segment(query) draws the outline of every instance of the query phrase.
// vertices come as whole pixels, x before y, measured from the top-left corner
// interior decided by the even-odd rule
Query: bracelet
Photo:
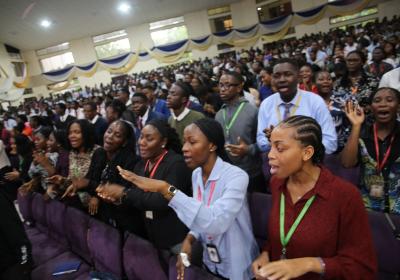
[[[321,277],[324,277],[326,270],[326,265],[322,258],[320,257],[317,258],[320,263],[322,270],[320,274],[321,274]]]

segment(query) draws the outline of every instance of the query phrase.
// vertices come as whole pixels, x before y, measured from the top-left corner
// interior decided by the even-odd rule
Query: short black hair
[[[143,99],[143,101],[148,102],[148,99],[146,95],[140,92],[136,92],[132,97],[132,98],[134,97],[138,97]]]
[[[61,102],[60,102],[55,105],[57,106],[58,105],[60,109],[64,110],[65,111],[66,110],[66,106],[65,103]]]
[[[180,81],[178,81],[173,84],[177,86],[182,89],[182,95],[187,98],[189,99],[190,95],[194,92],[192,87],[187,83]]]
[[[117,113],[118,117],[120,118],[125,110],[126,110],[126,106],[123,102],[118,99],[114,99],[106,104],[106,108],[109,107],[111,107],[113,111]]]
[[[84,106],[90,106],[91,110],[93,111],[97,111],[97,105],[96,103],[92,101],[89,101],[85,103]]]
[[[352,54],[357,54],[360,58],[363,64],[365,63],[367,59],[365,55],[362,51],[356,50],[352,50],[354,51],[350,51],[347,55],[346,58],[347,58]]]
[[[234,71],[229,71],[227,72],[223,75],[227,75],[233,77],[236,81],[237,82],[241,84],[244,83],[244,80],[242,75]]]
[[[369,104],[371,104],[373,100],[373,99],[377,93],[384,90],[391,91],[394,95],[398,102],[399,104],[400,102],[400,93],[397,89],[389,87],[382,87],[378,89],[371,94],[369,100]]]
[[[296,60],[295,60],[291,58],[281,58],[279,59],[275,62],[274,67],[279,64],[282,64],[287,63],[293,66],[293,67],[298,73],[299,69],[299,66]]]

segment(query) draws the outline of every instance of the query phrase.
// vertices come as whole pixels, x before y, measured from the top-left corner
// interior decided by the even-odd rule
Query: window
[[[330,24],[335,24],[364,17],[376,14],[378,13],[378,9],[375,5],[374,7],[367,8],[357,13],[345,16],[338,16],[330,17],[329,22],[330,20]]]
[[[230,13],[231,12],[229,4],[228,6],[224,6],[210,9],[208,9],[208,16],[210,17],[222,14]]]
[[[222,17],[214,18],[210,19],[210,22],[211,30],[213,33],[218,32],[220,32],[233,29],[233,23],[231,15],[227,15]]]
[[[149,24],[151,32],[150,34],[152,39],[155,46],[159,46],[184,40],[188,39],[188,35],[187,28],[184,24],[184,17],[178,17],[155,22]]]
[[[184,17],[182,16],[180,17],[172,18],[155,22],[150,23],[150,30],[153,30],[163,28],[168,26],[175,25],[179,24],[184,23]]]
[[[262,5],[257,8],[260,23],[261,22],[266,21],[277,17],[289,15],[292,13],[292,6],[291,1],[285,1],[283,2],[279,1],[277,2],[273,2],[268,4]]]
[[[155,45],[158,46],[179,41],[184,40],[188,38],[188,34],[186,26],[182,25],[183,26],[174,27],[169,29],[165,29],[151,32],[151,37]]]
[[[95,46],[95,51],[98,58],[102,59],[110,57],[129,52],[131,51],[130,43],[127,37],[127,32],[124,30],[115,31],[95,36],[92,39]]]
[[[24,62],[18,62],[12,61],[11,63],[13,64],[14,68],[15,76],[18,77],[23,77],[24,70],[25,64]]]
[[[118,30],[120,31],[116,31],[104,34],[98,35],[93,37],[93,42],[96,44],[114,40],[118,38],[125,37],[127,36],[127,34],[125,30]]]
[[[103,44],[95,46],[95,50],[98,58],[101,59],[114,56],[121,54],[126,53],[131,51],[129,40],[128,38],[124,38],[119,40],[113,41]]]
[[[73,52],[67,52],[62,54],[49,57],[41,59],[40,61],[42,68],[43,72],[47,72],[55,70],[63,69],[67,66],[74,64],[74,59],[72,53]]]
[[[50,54],[63,51],[69,49],[69,42],[67,42],[57,45],[42,49],[36,51],[36,54],[39,56],[47,55]]]

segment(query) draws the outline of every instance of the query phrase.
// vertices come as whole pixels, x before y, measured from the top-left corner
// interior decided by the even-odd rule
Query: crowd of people
[[[25,196],[34,191],[40,193],[47,199],[56,199],[81,210],[123,231],[128,231],[150,240],[163,256],[178,255],[178,279],[184,279],[185,268],[191,260],[193,242],[200,241],[204,246],[203,263],[208,271],[223,279],[318,279],[322,274],[328,279],[374,279],[377,269],[376,259],[365,209],[400,215],[400,127],[399,123],[400,77],[400,18],[394,18],[368,24],[266,44],[263,50],[253,48],[215,58],[188,62],[156,69],[149,72],[123,76],[113,82],[21,104],[18,108],[11,108],[3,114],[0,148],[1,194],[10,201],[15,200],[18,192]],[[247,192],[264,192],[272,194],[273,202],[269,224],[268,241],[260,252],[253,235],[247,199]],[[358,190],[349,183],[333,175],[323,164],[324,154],[336,154],[345,168],[360,166]],[[20,238],[15,246],[27,246],[27,239],[16,235],[8,238]],[[7,271],[3,257],[1,252],[0,272]],[[6,247],[6,255],[21,251]]]

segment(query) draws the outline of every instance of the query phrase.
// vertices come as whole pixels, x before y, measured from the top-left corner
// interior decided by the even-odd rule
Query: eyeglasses
[[[219,88],[222,88],[227,89],[238,86],[240,84],[233,84],[235,83],[228,84],[224,84],[220,83],[218,84]]]

